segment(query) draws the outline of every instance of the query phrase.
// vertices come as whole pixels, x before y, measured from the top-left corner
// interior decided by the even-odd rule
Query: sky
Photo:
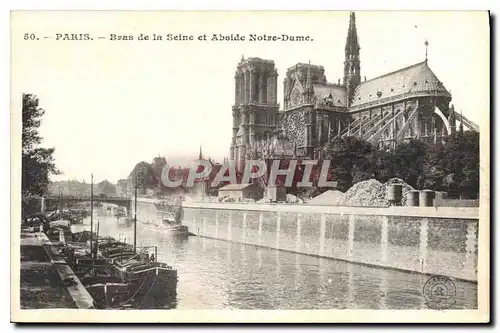
[[[287,68],[302,62],[325,66],[327,81],[336,82],[343,74],[344,49],[349,19],[349,12],[170,12],[164,11],[136,12],[131,11],[55,12],[13,12],[11,38],[11,73],[12,123],[17,127],[20,119],[20,102],[22,93],[36,94],[45,113],[40,130],[44,147],[55,147],[55,162],[63,173],[52,180],[73,179],[89,181],[91,172],[97,182],[107,179],[112,182],[126,178],[136,163],[151,160],[157,155],[165,156],[169,163],[196,159],[201,144],[205,156],[220,160],[228,156],[232,132],[231,107],[234,101],[234,73],[241,56],[274,59],[278,72],[278,101],[283,104],[283,79]],[[404,12],[392,11],[368,12],[358,11],[356,15],[358,37],[361,48],[361,75],[369,79],[423,61],[425,57],[425,39],[429,42],[428,52],[429,66],[452,94],[455,109],[481,126],[489,126],[489,34],[487,12]],[[310,35],[313,42],[205,42],[196,40],[197,35],[227,34]],[[138,41],[137,36],[141,34],[194,34],[195,41]],[[90,34],[95,40],[56,40],[56,33]],[[110,41],[110,34],[133,35],[135,40]],[[38,40],[23,40],[26,33],[33,33]]]

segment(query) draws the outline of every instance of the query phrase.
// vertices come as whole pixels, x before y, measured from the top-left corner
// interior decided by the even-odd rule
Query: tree
[[[103,180],[103,181],[97,184],[97,193],[109,195],[117,195],[116,186],[107,180]]]
[[[460,133],[448,138],[443,156],[443,163],[446,174],[443,186],[452,196],[457,196],[461,195],[467,198],[475,198],[479,191],[479,176],[480,172],[479,165],[480,160],[479,151],[479,133],[473,132]]]
[[[479,134],[474,132],[465,132],[448,137],[444,145],[436,145],[418,140],[414,140],[400,145],[392,152],[379,151],[376,160],[376,179],[382,182],[394,177],[400,178],[413,187],[419,189],[428,189],[448,192],[451,197],[458,197],[475,198],[479,190]]]
[[[443,184],[446,173],[445,163],[444,156],[446,150],[444,146],[440,144],[437,145],[429,144],[426,149],[424,157],[423,168],[421,176],[419,178],[419,185],[421,188],[430,189],[438,191],[442,191],[445,190]]]
[[[369,179],[374,177],[376,166],[375,161],[375,157],[377,153],[369,142],[363,140],[355,137],[350,137],[342,138],[336,137],[325,146],[324,155],[325,159],[331,160],[331,171],[333,175],[333,180],[337,181],[338,190],[345,191],[357,182]]]
[[[404,143],[397,147],[392,154],[387,154],[385,165],[390,169],[389,178],[397,177],[403,179],[408,184],[413,187],[422,189],[423,185],[423,180],[422,176],[424,171],[424,164],[426,153],[428,146],[423,142],[419,140],[411,140],[410,142]]]
[[[137,174],[137,187],[143,190],[150,189],[154,188],[158,186],[158,180],[155,178],[151,164],[144,161],[137,163],[133,170],[131,172],[128,177],[130,181],[135,182],[135,178]]]
[[[376,160],[377,152],[372,145],[372,144],[367,141],[354,137],[347,137],[348,142],[349,156],[352,163],[352,178],[353,184],[358,182],[367,180],[373,178],[375,174],[376,170]]]
[[[39,100],[33,94],[23,94],[22,109],[22,193],[24,197],[36,195],[43,195],[47,193],[48,187],[50,180],[50,175],[60,174],[60,171],[56,168],[53,155],[55,150],[54,148],[42,148],[38,146],[43,140],[39,133],[39,128],[41,123],[41,119],[45,112],[39,105]]]

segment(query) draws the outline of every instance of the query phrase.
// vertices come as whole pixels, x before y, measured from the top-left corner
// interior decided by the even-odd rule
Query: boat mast
[[[91,174],[91,207],[90,211],[91,219],[91,223],[90,240],[90,253],[92,258],[93,256],[93,174]]]
[[[98,243],[99,233],[100,221],[98,217],[97,221],[97,225],[96,238],[96,246],[95,246],[96,248],[94,252],[94,259],[97,259]]]
[[[134,197],[135,195],[134,212],[134,250],[134,254],[136,251],[136,238],[137,220],[137,189],[138,185],[137,178],[137,170],[135,170],[135,192]]]

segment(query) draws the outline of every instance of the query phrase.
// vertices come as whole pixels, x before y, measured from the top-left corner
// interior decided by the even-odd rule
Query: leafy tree
[[[373,178],[375,174],[376,168],[376,160],[377,152],[371,144],[367,141],[362,140],[358,138],[352,137],[347,138],[350,155],[349,156],[352,162],[352,175],[353,183],[355,183]]]
[[[419,140],[414,140],[400,145],[392,152],[379,151],[375,157],[376,171],[376,177],[379,181],[384,182],[393,177],[401,178],[407,183],[417,189],[428,189],[448,192],[451,197],[457,197],[461,195],[465,197],[475,197],[479,190],[479,134],[474,132],[466,132],[457,134],[448,138],[444,145],[429,144]]]
[[[97,184],[97,193],[109,195],[115,195],[117,194],[116,190],[116,186],[107,180],[103,180],[103,181]]]
[[[421,188],[430,189],[438,191],[446,190],[443,185],[444,177],[446,176],[445,159],[444,161],[445,147],[439,143],[438,145],[427,145],[424,158],[423,167],[422,173],[419,180],[419,185]]]
[[[372,178],[374,177],[375,170],[376,152],[370,143],[361,139],[354,137],[350,137],[342,138],[336,137],[325,146],[324,154],[324,158],[332,160],[330,166],[333,179],[337,181],[338,189],[344,191],[351,187],[354,183]]]
[[[158,186],[158,180],[156,180],[151,164],[144,161],[137,163],[133,170],[131,172],[128,177],[130,181],[134,182],[137,174],[137,182],[138,188],[143,190],[150,189],[154,188]]]
[[[473,132],[465,132],[463,133],[458,133],[454,136],[448,138],[443,156],[443,163],[447,174],[443,183],[443,187],[453,196],[475,197],[479,191],[479,162],[480,158],[479,153],[479,133]]]
[[[374,162],[373,160],[375,170],[374,171],[374,178],[383,183],[394,177],[395,171],[395,166],[392,160],[392,152],[384,150],[380,150],[374,153],[374,158]]]
[[[22,109],[22,193],[24,197],[36,195],[43,195],[47,193],[51,175],[59,174],[60,172],[55,165],[53,154],[55,150],[54,148],[42,148],[38,146],[43,140],[39,133],[39,128],[41,123],[41,119],[45,112],[39,105],[39,100],[33,94],[23,94]]]
[[[407,143],[404,143],[399,146],[391,153],[386,155],[385,165],[390,169],[389,178],[395,177],[400,178],[410,185],[415,188],[422,188],[423,186],[422,176],[424,169],[424,164],[426,153],[428,146],[423,142],[419,140],[413,140]],[[388,165],[390,162],[391,166]]]

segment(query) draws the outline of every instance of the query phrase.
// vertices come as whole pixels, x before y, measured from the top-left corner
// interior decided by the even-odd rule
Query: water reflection
[[[422,293],[422,289],[427,277],[421,275],[351,264],[344,262],[247,245],[194,236],[182,238],[172,238],[155,231],[144,229],[138,224],[137,244],[158,245],[158,260],[174,266],[179,274],[177,309],[337,309],[348,308],[371,309],[426,309]],[[132,227],[121,224],[112,216],[100,216],[100,235],[126,238],[129,242],[133,240]],[[455,281],[457,292],[457,298],[454,308],[477,309],[477,284]],[[232,223],[249,223],[245,218],[246,214],[242,214],[243,222],[234,217]],[[197,221],[200,227],[206,228],[207,220]]]

